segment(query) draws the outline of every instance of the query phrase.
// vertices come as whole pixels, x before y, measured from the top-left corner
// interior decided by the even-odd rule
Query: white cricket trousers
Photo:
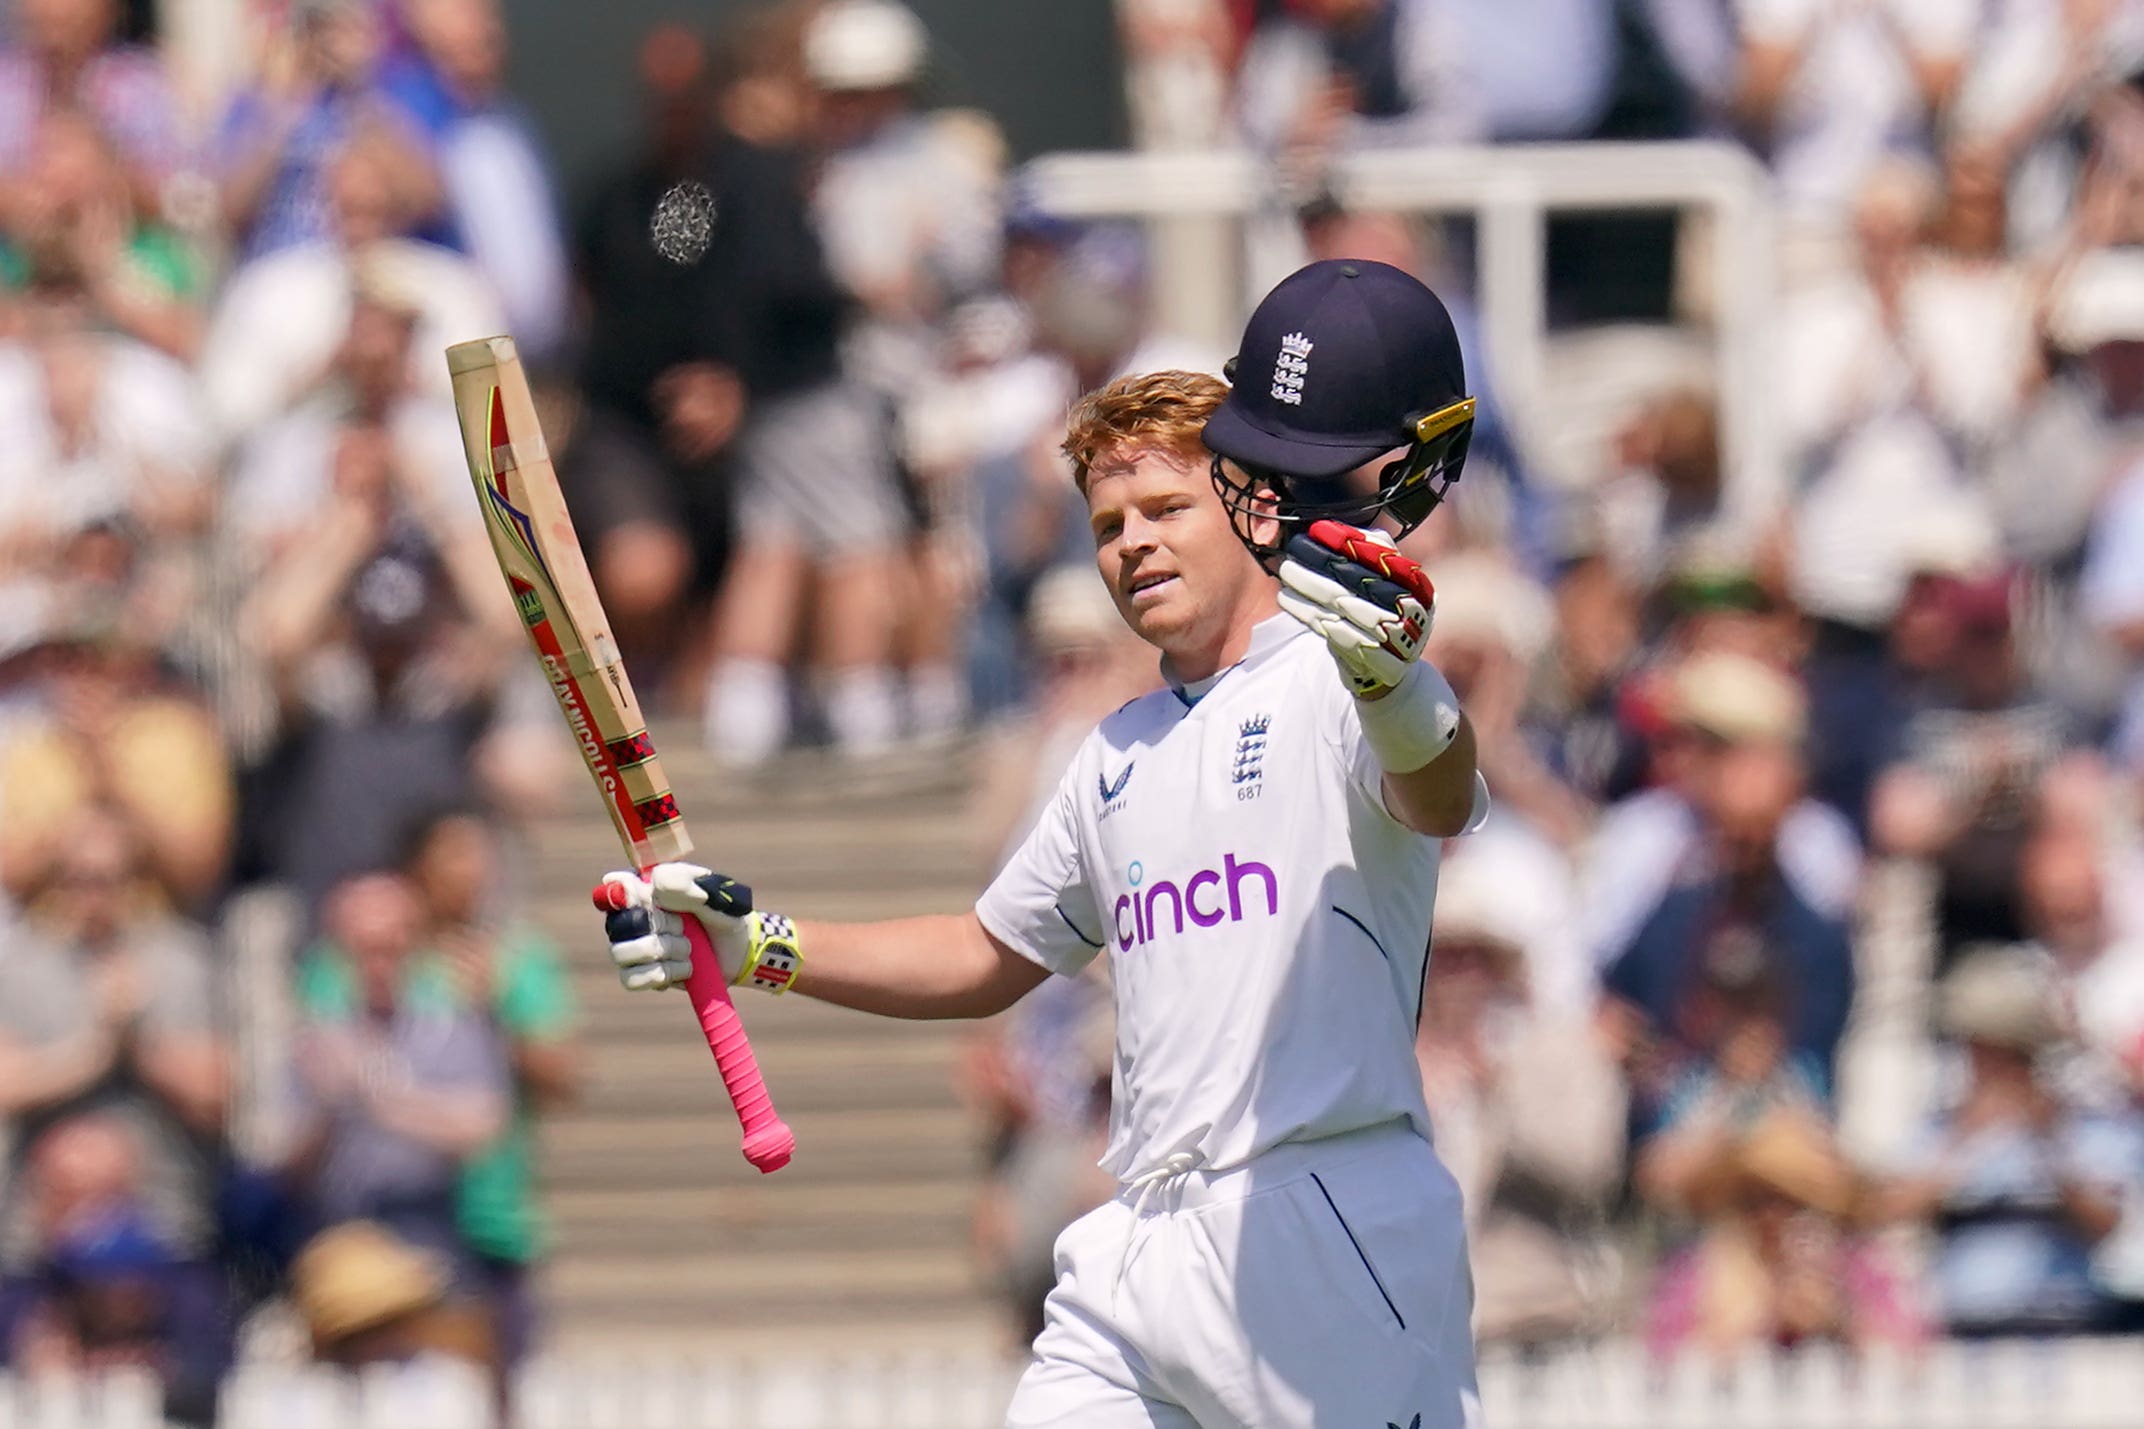
[[[1480,1423],[1470,1325],[1472,1296],[1459,1189],[1426,1140],[1403,1121],[1316,1142],[1285,1144],[1243,1166],[1220,1172],[1189,1170],[1122,1193],[1066,1229],[1054,1246],[1057,1282],[1046,1303],[1045,1324],[1008,1410],[1007,1429],[1473,1429]]]

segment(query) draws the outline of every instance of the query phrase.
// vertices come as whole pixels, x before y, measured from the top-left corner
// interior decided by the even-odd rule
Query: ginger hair
[[[1110,452],[1131,449],[1159,450],[1197,463],[1205,458],[1200,434],[1207,420],[1228,395],[1229,386],[1214,376],[1178,369],[1123,376],[1081,397],[1070,412],[1061,449],[1073,464],[1075,483],[1084,494],[1093,466]]]

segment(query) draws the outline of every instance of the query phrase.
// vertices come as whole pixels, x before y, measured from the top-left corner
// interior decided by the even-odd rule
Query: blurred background
[[[1498,1425],[2123,1426],[2143,1402],[2144,1128],[2144,11],[2131,0],[1092,0],[551,5],[528,0],[6,0],[0,39],[0,1423],[43,1426],[975,1425],[994,1423],[1047,1286],[1054,1233],[1099,1198],[1110,1040],[1106,971],[1049,987],[989,1026],[903,1026],[768,998],[745,1011],[801,1152],[778,1178],[754,1177],[681,1001],[618,994],[584,892],[619,856],[503,594],[468,487],[440,348],[502,330],[518,337],[585,546],[704,857],[796,915],[869,918],[966,906],[1093,721],[1157,679],[1097,582],[1056,436],[1069,400],[1124,370],[1219,366],[1255,297],[1307,257],[1375,257],[1421,275],[1453,308],[1483,411],[1464,482],[1415,542],[1440,590],[1432,652],[1474,717],[1498,815],[1447,853],[1418,1051],[1441,1149],[1467,1189],[1486,1400]]]

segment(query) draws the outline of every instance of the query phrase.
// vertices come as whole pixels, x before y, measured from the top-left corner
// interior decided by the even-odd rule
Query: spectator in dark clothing
[[[574,242],[580,277],[592,304],[579,379],[590,403],[622,418],[664,452],[685,494],[688,529],[700,545],[701,583],[710,584],[723,554],[722,454],[739,429],[747,400],[763,400],[822,380],[834,371],[843,300],[824,269],[805,209],[802,171],[796,157],[740,139],[714,113],[707,53],[696,37],[676,26],[653,31],[641,47],[641,77],[652,105],[650,129],[642,153],[616,170],[582,208]],[[696,262],[681,264],[661,255],[649,238],[655,207],[673,186],[691,181],[706,186],[716,214],[709,247]]]
[[[163,1234],[145,1192],[139,1143],[126,1123],[112,1116],[81,1116],[40,1140],[24,1171],[22,1186],[43,1247],[31,1275],[13,1284],[0,1306],[0,1361],[31,1377],[81,1377],[121,1369],[147,1372],[162,1386],[164,1417],[173,1424],[204,1425],[214,1422],[219,1376],[229,1364],[232,1335],[220,1278],[213,1267],[188,1256]]]
[[[1957,632],[1953,655],[1939,672],[1929,703],[1905,725],[1898,758],[1883,772],[1873,794],[1870,818],[1873,843],[1882,852],[1932,861],[1938,876],[1936,918],[1940,966],[1948,967],[1962,946],[1977,941],[2013,942],[2023,937],[2017,870],[2049,779],[2078,747],[2071,720],[2061,708],[2030,685],[2014,631],[2015,579],[2004,573],[1976,581],[1947,581],[1940,588]]]
[[[1854,990],[1854,966],[1845,916],[1820,912],[1780,866],[1780,825],[1802,800],[1804,767],[1797,747],[1758,729],[1753,708],[1751,726],[1739,740],[1697,734],[1706,776],[1690,783],[1699,793],[1702,830],[1678,877],[1610,963],[1605,974],[1607,1032],[1632,1075],[1634,1129],[1642,1134],[1657,1126],[1690,1064],[1713,1056],[1720,1036],[1718,999],[1706,991],[1722,965],[1746,959],[1768,969],[1781,998],[1767,1013],[1777,1021],[1782,1054],[1803,1055],[1817,1096],[1827,1096],[1833,1061],[1847,1023]]]
[[[1858,836],[1868,839],[1870,795],[1882,770],[1896,757],[1898,736],[1917,704],[1913,685],[1888,655],[1884,638],[1843,624],[1821,623],[1815,627],[1812,651],[1804,670],[1810,698],[1811,734],[1811,791],[1847,817]]]
[[[1991,575],[1997,560],[1994,532],[1968,512],[1932,512],[1915,538],[1902,595],[1884,630],[1865,630],[1834,621],[1813,621],[1811,654],[1803,667],[1811,708],[1811,788],[1850,819],[1863,840],[1869,838],[1872,796],[1881,773],[1901,756],[1901,737],[1913,717],[1936,696],[1939,678],[1959,653],[1961,634],[1960,617],[1968,605],[1957,597],[1961,585]]]

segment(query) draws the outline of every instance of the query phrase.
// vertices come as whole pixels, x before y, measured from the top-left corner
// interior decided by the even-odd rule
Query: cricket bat
[[[632,864],[644,875],[657,863],[682,858],[694,847],[656,753],[584,558],[538,423],[530,388],[512,338],[502,336],[456,344],[446,352],[466,457],[491,544],[542,668]],[[763,1174],[782,1168],[794,1152],[794,1135],[776,1113],[707,934],[695,917],[681,919],[692,946],[692,975],[685,987],[743,1128],[743,1155]]]

